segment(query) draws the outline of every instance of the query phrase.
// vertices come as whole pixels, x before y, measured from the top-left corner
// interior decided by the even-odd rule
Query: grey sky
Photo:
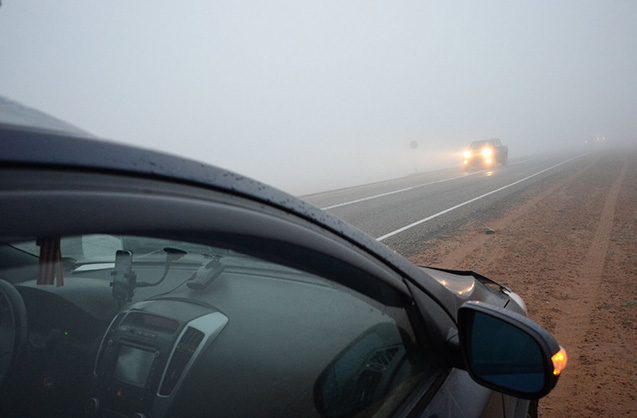
[[[404,1],[241,1],[231,2],[4,0],[0,9],[0,95],[45,112],[102,137],[179,154],[238,171],[297,194],[399,176],[458,163],[461,148],[476,139],[499,137],[510,146],[510,157],[575,145],[602,134],[614,141],[633,141],[637,134],[637,1]],[[408,145],[414,139],[420,144],[415,153]]]

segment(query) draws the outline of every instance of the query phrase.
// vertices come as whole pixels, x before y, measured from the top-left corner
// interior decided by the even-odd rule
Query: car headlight
[[[471,151],[467,150],[465,150],[462,155],[465,159],[469,159],[471,156]]]
[[[484,157],[488,157],[492,156],[493,152],[494,151],[490,148],[485,148],[482,150],[482,154]]]

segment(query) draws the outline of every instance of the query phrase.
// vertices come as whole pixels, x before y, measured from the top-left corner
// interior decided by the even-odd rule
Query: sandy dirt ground
[[[411,258],[418,264],[447,268],[474,270],[512,287],[526,300],[530,317],[549,330],[568,353],[568,366],[554,390],[540,401],[540,417],[637,417],[637,150],[604,151],[583,157],[576,168],[530,187],[515,204],[495,216],[471,220],[453,233],[423,244],[422,253]],[[485,227],[491,227],[496,233],[487,234]]]

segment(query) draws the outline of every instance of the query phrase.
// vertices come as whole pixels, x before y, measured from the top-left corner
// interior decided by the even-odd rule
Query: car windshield
[[[90,234],[57,238],[2,238],[0,249],[5,262],[9,267],[0,272],[0,277],[12,283],[38,287],[49,284],[55,284],[63,291],[82,293],[81,282],[90,282],[97,286],[115,289],[112,296],[116,299],[123,297],[126,302],[145,300],[152,297],[196,286],[188,283],[214,279],[219,274],[227,275],[239,272],[264,276],[289,276],[302,283],[326,283],[309,274],[225,247],[216,247],[181,241],[151,237],[104,234]],[[125,296],[118,294],[115,288],[118,280],[128,279],[135,278],[126,284],[130,293]]]
[[[131,251],[136,260],[151,259],[165,257],[164,248],[173,248],[186,252],[190,258],[199,256],[204,257],[215,255],[226,255],[231,251],[184,242],[144,237],[110,235],[100,234],[92,234],[83,236],[63,237],[60,241],[61,257],[72,260],[77,265],[81,265],[93,263],[114,263],[117,250]],[[37,239],[12,242],[12,246],[35,256],[40,256],[41,247]]]

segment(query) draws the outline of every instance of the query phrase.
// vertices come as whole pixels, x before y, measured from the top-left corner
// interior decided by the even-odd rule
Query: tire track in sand
[[[566,373],[573,375],[568,379],[562,379],[551,395],[553,399],[567,398],[579,391],[579,384],[583,376],[582,363],[586,361],[586,355],[581,348],[581,344],[585,340],[591,326],[591,316],[597,305],[600,294],[599,290],[608,251],[618,197],[628,169],[628,158],[624,156],[621,171],[615,180],[606,197],[603,209],[592,242],[578,271],[579,280],[572,286],[577,289],[576,296],[577,303],[569,303],[571,311],[569,316],[559,316],[556,321],[554,334],[565,336],[558,341],[566,348],[569,356],[569,362]],[[566,332],[567,328],[571,332]]]

